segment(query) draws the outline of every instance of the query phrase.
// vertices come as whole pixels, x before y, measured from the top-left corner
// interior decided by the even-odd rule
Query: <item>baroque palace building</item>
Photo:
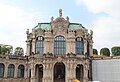
[[[51,22],[47,23],[38,23],[38,25],[32,29],[32,30],[31,34],[28,29],[26,32],[27,36],[26,45],[26,56],[5,55],[0,55],[0,82],[71,82],[74,80],[72,79],[77,79],[81,81],[82,82],[86,82],[91,79],[92,75],[91,70],[91,62],[90,58],[93,54],[92,52],[93,42],[92,38],[93,36],[93,32],[91,29],[89,34],[87,29],[81,25],[83,24],[69,22],[69,17],[66,17],[66,19],[62,17],[62,9],[60,9],[59,12],[59,16],[55,20],[52,16],[51,18]]]

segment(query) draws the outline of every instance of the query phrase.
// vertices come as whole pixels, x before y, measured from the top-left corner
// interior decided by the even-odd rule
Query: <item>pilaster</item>
[[[35,40],[36,42],[35,38],[33,38],[32,45],[32,52],[35,53]]]
[[[18,66],[19,65],[15,65],[14,77],[15,78],[17,78]]]
[[[30,54],[30,41],[28,39],[26,42],[26,55],[29,56]]]
[[[8,68],[8,63],[5,64],[4,76],[5,80],[7,78],[7,74]]]
[[[34,64],[32,64],[31,69],[31,82],[35,82],[35,68]]]

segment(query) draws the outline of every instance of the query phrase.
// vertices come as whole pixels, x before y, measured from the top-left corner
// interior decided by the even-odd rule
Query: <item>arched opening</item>
[[[54,67],[54,82],[65,82],[65,65],[62,63],[56,63]]]
[[[83,69],[83,65],[78,64],[76,68],[76,77],[79,81],[80,79],[80,82],[83,82],[83,75],[84,77]]]
[[[62,36],[57,36],[56,38],[55,36],[54,43],[54,54],[57,55],[64,55],[66,52],[66,45],[65,38]]]
[[[76,44],[75,42],[76,46],[76,54],[83,55],[84,50],[84,46],[83,39],[82,37],[77,37],[76,40]]]
[[[0,63],[0,78],[3,78],[4,76],[4,64],[2,63]]]
[[[14,64],[10,64],[8,67],[7,76],[9,78],[14,78],[14,74],[15,68]]]
[[[38,36],[40,37],[37,37],[36,42],[36,54],[43,54],[44,52],[44,38],[42,36]]]
[[[42,64],[38,64],[37,63],[35,72],[36,78],[36,82],[42,82],[43,74],[43,65]]]
[[[17,77],[20,78],[24,78],[24,72],[25,68],[24,65],[20,65],[18,66],[18,70]]]

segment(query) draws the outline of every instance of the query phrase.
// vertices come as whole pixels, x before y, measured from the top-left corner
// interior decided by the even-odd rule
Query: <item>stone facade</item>
[[[72,80],[77,78],[78,79],[82,82],[86,82],[91,79],[90,60],[90,56],[92,56],[93,39],[92,41],[93,34],[92,29],[89,34],[88,31],[88,30],[80,24],[78,23],[70,23],[69,21],[69,17],[65,17],[67,18],[65,20],[62,16],[62,11],[60,8],[59,13],[59,17],[55,19],[52,17],[50,23],[38,23],[38,25],[34,28],[33,28],[31,34],[28,29],[26,32],[27,36],[26,45],[26,56],[8,56],[1,56],[0,60],[0,64],[4,64],[4,74],[2,78],[1,77],[0,82],[17,82],[15,81],[22,82],[72,82]],[[7,77],[8,69],[8,65],[9,65],[12,64],[15,66],[14,72],[14,76],[13,78],[9,78]],[[23,65],[24,67],[24,77],[18,78],[18,73],[19,75],[18,68],[19,65]],[[81,43],[77,45],[83,45],[83,47],[77,46],[76,43],[78,37],[78,44],[79,42]],[[38,46],[39,43],[42,46]],[[64,44],[64,45],[62,44],[63,42]],[[79,48],[78,49],[78,50],[75,49]],[[21,72],[22,73],[23,69]],[[57,38],[58,36],[58,40]],[[38,44],[37,42],[38,40]],[[56,45],[55,43],[56,41]]]

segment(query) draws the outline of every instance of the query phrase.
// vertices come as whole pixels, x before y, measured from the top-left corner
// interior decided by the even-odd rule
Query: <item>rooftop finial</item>
[[[59,9],[59,17],[63,16],[62,15],[62,9]]]

